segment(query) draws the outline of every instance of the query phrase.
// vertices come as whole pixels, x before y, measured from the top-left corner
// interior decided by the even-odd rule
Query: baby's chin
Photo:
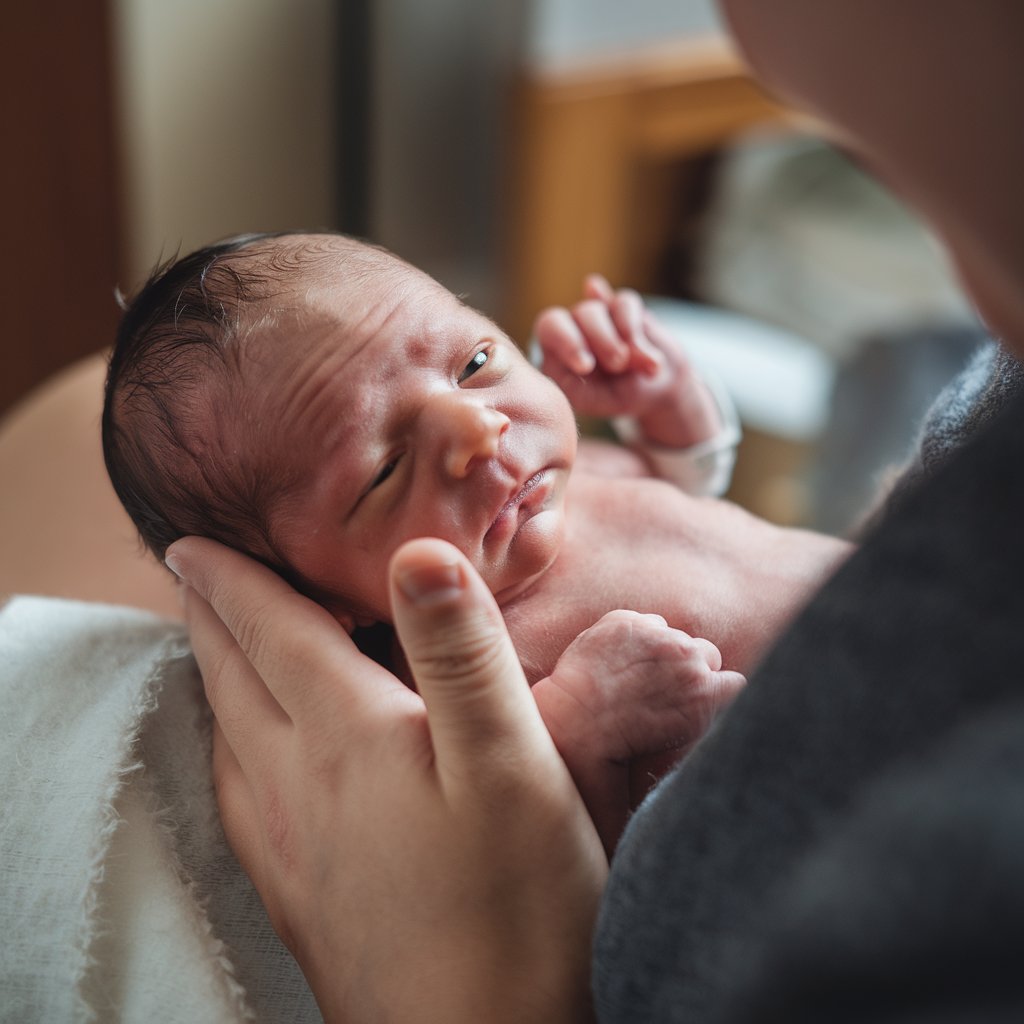
[[[499,606],[503,606],[522,596],[553,566],[561,549],[565,530],[565,519],[562,507],[541,510],[521,526],[507,548],[501,565],[490,573],[482,573]]]
[[[507,605],[527,592],[554,564],[562,547],[565,531],[564,507],[560,504],[553,508],[542,509],[523,523],[498,559],[483,561],[479,552],[462,551],[473,564],[500,606]],[[390,614],[353,613],[350,600],[340,597],[331,597],[321,594],[315,598],[353,637],[362,651],[362,644],[377,635],[386,633],[390,644],[394,632]]]

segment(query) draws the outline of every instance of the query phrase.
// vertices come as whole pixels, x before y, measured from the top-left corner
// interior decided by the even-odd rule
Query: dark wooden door
[[[119,317],[113,295],[119,268],[119,228],[111,33],[108,0],[59,0],[53,3],[12,3],[5,6],[0,33],[0,149],[0,239],[0,414],[33,385],[73,359],[108,346]]]

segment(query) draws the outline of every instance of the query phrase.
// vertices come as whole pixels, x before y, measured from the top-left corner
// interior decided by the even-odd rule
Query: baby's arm
[[[669,627],[661,616],[622,610],[610,612],[582,634],[563,653],[550,676],[537,682],[532,691],[548,728],[575,781],[610,856],[631,811],[645,793],[651,776],[664,774],[707,730],[714,718],[746,684],[740,673],[721,670],[721,654],[713,644]],[[637,792],[637,778],[643,780],[642,792]]]
[[[640,455],[647,470],[671,481],[693,494],[722,494],[728,486],[739,435],[738,421],[728,396],[697,372],[677,341],[662,327],[633,289],[614,291],[602,276],[590,275],[584,285],[584,299],[570,309],[559,307],[546,310],[538,316],[534,332],[542,359],[542,369],[560,385],[578,414],[611,418],[619,437]]]

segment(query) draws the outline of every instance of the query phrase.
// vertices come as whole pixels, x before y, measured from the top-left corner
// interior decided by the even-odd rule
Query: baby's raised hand
[[[560,385],[576,412],[595,417],[632,416],[638,419],[648,440],[681,448],[713,436],[721,427],[719,411],[681,347],[645,307],[639,294],[631,289],[613,290],[606,280],[597,274],[586,277],[583,299],[571,308],[555,307],[543,311],[535,321],[534,333],[543,356],[542,370]]]
[[[609,854],[613,850],[637,797],[635,781],[638,766],[646,773],[653,765],[662,774],[705,733],[712,721],[746,683],[739,673],[721,670],[721,653],[712,643],[668,626],[662,616],[620,610],[609,613],[575,639],[562,655],[551,675],[535,684],[533,692],[547,726],[574,779]]]

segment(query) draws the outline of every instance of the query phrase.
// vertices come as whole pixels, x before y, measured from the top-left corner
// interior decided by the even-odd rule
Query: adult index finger
[[[206,538],[188,537],[168,547],[166,563],[209,604],[280,705],[293,721],[321,715],[326,700],[348,702],[354,711],[377,704],[382,686],[402,689],[401,683],[359,652],[350,637],[326,610],[302,595],[270,569],[232,549]]]
[[[273,746],[273,738],[281,727],[288,727],[292,722],[225,625],[206,601],[190,588],[186,588],[185,616],[194,655],[200,670],[208,702],[237,756],[248,762],[250,752],[257,755]]]

